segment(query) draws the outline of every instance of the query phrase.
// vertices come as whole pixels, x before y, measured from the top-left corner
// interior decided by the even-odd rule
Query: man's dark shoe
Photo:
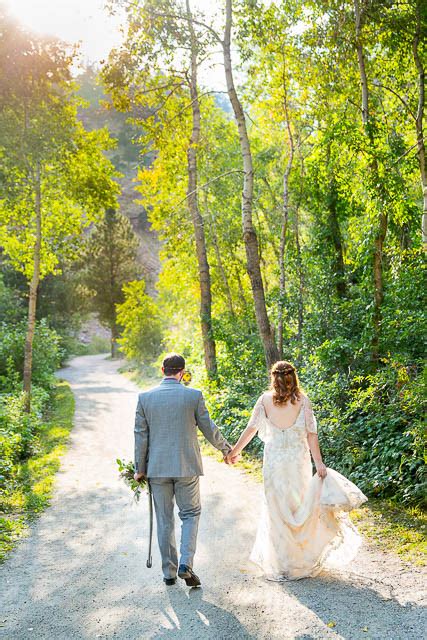
[[[179,566],[178,573],[179,577],[185,580],[187,586],[192,587],[196,587],[201,586],[201,582],[198,576],[193,572],[191,568],[183,564]]]
[[[164,583],[168,586],[172,586],[176,584],[176,577],[174,578],[165,578],[165,576],[163,579]]]

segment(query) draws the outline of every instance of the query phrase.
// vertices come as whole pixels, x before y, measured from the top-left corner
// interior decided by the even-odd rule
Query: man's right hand
[[[134,480],[138,482],[145,477],[145,474],[140,472],[138,472],[134,474]]]

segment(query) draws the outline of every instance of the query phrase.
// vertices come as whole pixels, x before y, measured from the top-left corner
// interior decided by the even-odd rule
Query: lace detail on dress
[[[253,409],[250,419],[248,423],[248,428],[254,428],[258,430],[261,418],[265,416],[265,411],[263,403],[263,393],[258,399]]]
[[[312,405],[310,400],[307,396],[303,396],[303,401],[305,421],[305,425],[307,433],[317,433],[317,421],[314,415]]]

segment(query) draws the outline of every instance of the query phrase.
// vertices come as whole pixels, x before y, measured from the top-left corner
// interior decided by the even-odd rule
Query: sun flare
[[[104,7],[104,0],[7,0],[6,5],[10,14],[26,27],[39,34],[55,36],[71,44],[80,43],[83,57],[90,61],[96,61],[106,56],[111,48],[119,43],[121,38],[119,30],[120,20],[116,17],[111,16]]]

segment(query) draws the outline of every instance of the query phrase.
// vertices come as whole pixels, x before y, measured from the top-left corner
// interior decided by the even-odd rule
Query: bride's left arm
[[[307,396],[305,396],[305,421],[308,445],[318,473],[319,477],[324,478],[327,474],[327,469],[322,459],[317,432],[317,422],[313,412],[311,402]]]

